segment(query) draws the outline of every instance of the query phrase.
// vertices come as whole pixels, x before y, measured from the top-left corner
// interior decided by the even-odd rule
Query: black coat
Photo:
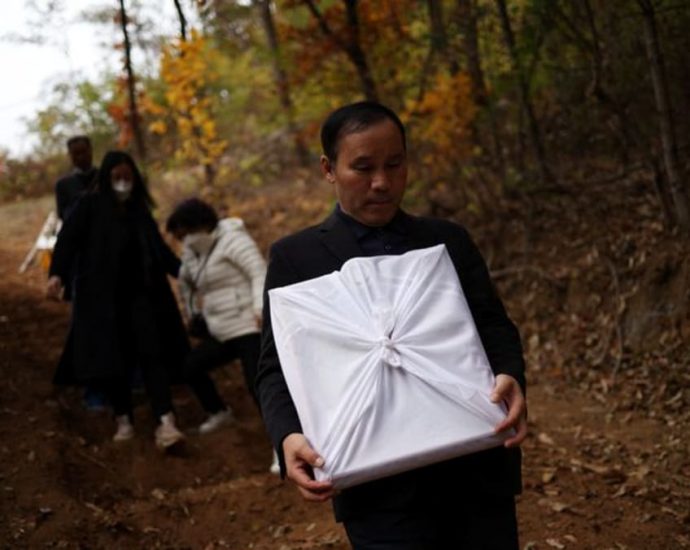
[[[93,167],[86,172],[76,171],[64,176],[58,180],[55,186],[55,192],[57,212],[58,217],[62,222],[71,214],[80,198],[88,191],[92,184],[97,173],[97,168]],[[63,299],[71,302],[72,284],[66,284]],[[73,273],[69,273],[68,277],[70,281],[73,277]]]
[[[126,363],[129,359],[119,335],[123,308],[130,307],[129,300],[135,298],[122,293],[122,278],[134,273],[141,284],[137,289],[138,305],[143,301],[155,324],[148,332],[157,335],[158,342],[152,342],[151,348],[162,354],[158,358],[168,369],[172,381],[181,381],[181,366],[189,347],[187,336],[177,305],[166,275],[177,276],[180,262],[164,241],[147,207],[143,204],[128,204],[124,211],[110,194],[92,193],[83,196],[65,222],[59,234],[53,254],[50,275],[59,275],[64,285],[69,285],[73,266],[76,261],[76,275],[74,279],[73,315],[68,338],[53,381],[58,384],[86,383],[125,376],[129,369]],[[136,240],[136,257],[123,255],[122,251],[126,237]],[[133,265],[120,265],[124,258]]]
[[[55,186],[55,190],[57,213],[59,219],[64,221],[69,215],[80,197],[86,193],[90,187],[94,179],[97,172],[97,168],[92,168],[86,172],[79,172],[75,171],[59,179]]]
[[[278,241],[271,247],[264,299],[264,321],[261,356],[256,381],[256,389],[261,403],[262,413],[274,446],[278,450],[283,472],[282,441],[290,433],[303,431],[281,369],[272,333],[268,290],[321,276],[340,269],[345,261],[363,254],[350,230],[334,211],[324,222]],[[481,493],[512,495],[521,491],[520,450],[499,447],[343,490],[334,500],[337,520],[346,520],[374,509],[380,510],[406,503],[424,503],[428,498],[437,499],[441,490],[460,494]],[[409,238],[409,250],[445,244],[456,269],[494,374],[510,374],[525,388],[524,365],[519,334],[496,294],[485,263],[465,229],[458,225],[443,220],[415,217],[404,214],[403,219]]]

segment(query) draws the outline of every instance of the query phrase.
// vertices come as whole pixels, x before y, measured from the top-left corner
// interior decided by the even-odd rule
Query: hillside
[[[664,229],[650,182],[632,177],[557,194],[524,196],[500,204],[490,215],[451,213],[466,223],[489,262],[499,290],[522,333],[527,355],[531,436],[524,446],[525,490],[519,501],[522,548],[633,549],[690,547],[690,445],[686,436],[690,423],[690,357],[686,343],[690,334],[690,266],[688,241]],[[244,390],[237,364],[215,373],[222,392],[236,411],[237,423],[223,431],[203,437],[192,433],[203,413],[185,389],[176,390],[175,404],[190,440],[186,452],[175,456],[158,454],[149,435],[153,428],[145,403],[137,407],[138,435],[131,445],[112,444],[109,414],[84,411],[77,391],[56,391],[49,382],[68,325],[68,307],[43,299],[44,274],[36,267],[23,277],[16,271],[52,202],[46,198],[0,206],[0,220],[6,237],[0,245],[0,372],[5,386],[0,398],[0,517],[0,541],[4,548],[165,548],[346,549],[343,530],[333,522],[330,507],[304,504],[293,488],[267,473],[271,450],[258,416]],[[330,206],[329,189],[304,177],[299,183],[229,190],[228,212],[242,216],[264,250],[278,236],[319,219]],[[161,197],[163,205],[175,197]]]

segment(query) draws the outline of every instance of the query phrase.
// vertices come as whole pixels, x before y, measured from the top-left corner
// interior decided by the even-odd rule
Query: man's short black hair
[[[178,204],[173,212],[169,217],[166,224],[166,230],[173,233],[180,230],[191,232],[203,229],[214,229],[218,223],[218,216],[215,210],[207,203],[197,198],[190,198]]]
[[[90,138],[86,135],[76,135],[67,139],[66,144],[68,150],[75,144],[82,142],[91,147],[91,142]]]
[[[339,140],[345,135],[361,131],[386,119],[391,120],[400,130],[404,148],[406,149],[406,135],[404,125],[394,111],[379,103],[371,101],[363,101],[344,106],[334,111],[328,116],[321,129],[321,142],[324,155],[333,163],[337,160]]]

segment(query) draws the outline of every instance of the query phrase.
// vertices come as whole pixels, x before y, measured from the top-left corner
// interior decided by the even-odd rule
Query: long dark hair
[[[145,181],[134,160],[128,153],[118,150],[111,150],[106,153],[102,161],[97,175],[96,190],[101,193],[109,194],[114,196],[114,192],[112,188],[111,173],[114,168],[121,164],[128,164],[132,171],[134,179],[131,197],[132,201],[143,203],[146,207],[150,209],[154,207],[155,203],[148,191]]]

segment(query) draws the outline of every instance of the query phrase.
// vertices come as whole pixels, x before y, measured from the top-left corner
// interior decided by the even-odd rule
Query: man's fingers
[[[315,481],[312,468],[321,468],[324,464],[324,460],[311,446],[302,433],[291,433],[282,442],[288,478],[297,485],[297,486],[304,499],[315,502],[321,502],[330,499],[336,492],[331,482]]]
[[[321,492],[309,490],[302,487],[298,486],[298,489],[303,498],[308,501],[315,502],[324,502],[328,500],[333,496],[334,492],[332,489],[328,491]]]
[[[514,447],[518,446],[523,442],[526,437],[528,432],[526,420],[522,419],[518,426],[516,430],[516,434],[512,437],[508,439],[504,442],[505,447]]]
[[[490,398],[492,402],[497,403],[501,401],[506,399],[508,394],[511,387],[509,380],[503,378],[499,378],[496,380],[496,384],[491,394]]]
[[[524,399],[519,398],[508,404],[509,406],[507,417],[496,427],[496,432],[502,432],[517,425],[517,424],[524,415]]]
[[[515,433],[505,440],[504,445],[507,447],[514,447],[520,445],[527,435],[526,408],[526,402],[522,392],[516,380],[509,376],[499,375],[497,377],[495,386],[491,396],[491,400],[496,403],[503,401],[507,404],[508,409],[506,418],[496,426],[495,431],[497,433],[505,432],[511,429],[515,429]]]
[[[321,468],[324,464],[324,460],[313,448],[308,445],[304,445],[296,451],[297,456],[305,461],[309,464],[314,467]]]
[[[333,496],[334,488],[330,482],[320,482],[311,478],[310,474],[302,467],[291,467],[288,472],[288,477],[294,482],[305,499],[312,501],[319,502],[327,500]]]

